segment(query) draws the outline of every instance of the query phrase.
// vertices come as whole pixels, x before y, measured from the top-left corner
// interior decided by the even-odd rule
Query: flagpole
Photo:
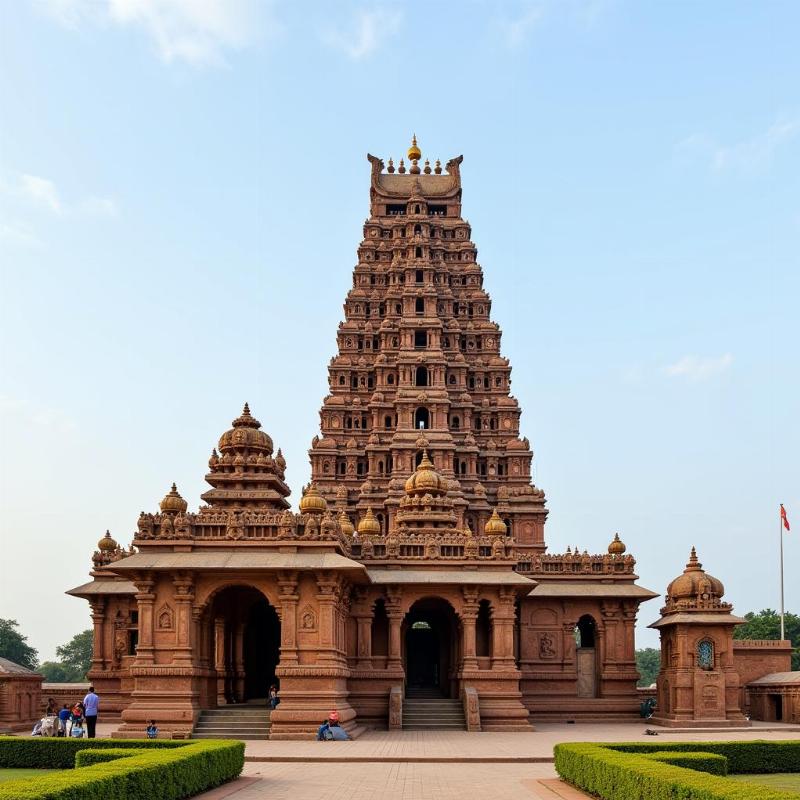
[[[783,519],[783,513],[779,512],[779,525],[780,547],[780,614],[781,640],[785,640],[784,609],[784,577],[783,554],[783,541],[784,535],[783,530],[784,526]],[[782,505],[779,507],[782,509]]]

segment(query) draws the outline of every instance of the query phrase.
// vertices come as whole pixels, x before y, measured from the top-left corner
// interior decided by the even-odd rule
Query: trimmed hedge
[[[75,754],[79,751],[88,749],[121,748],[140,748],[144,746],[151,748],[173,748],[187,746],[192,740],[83,739],[73,738],[0,736],[0,768],[41,768],[70,769],[75,766]]]
[[[90,766],[97,763],[105,763],[119,759],[142,754],[148,751],[144,748],[115,748],[99,749],[91,749],[79,750],[75,755],[75,768]]]
[[[729,773],[735,774],[778,773],[800,772],[800,738],[799,740],[779,741],[754,740],[750,741],[704,742],[672,742],[656,745],[637,743],[607,744],[610,749],[633,753],[643,753],[655,750],[674,752],[708,752],[727,757]]]
[[[114,760],[57,773],[0,784],[0,800],[133,800],[182,800],[238,777],[244,765],[244,742],[228,740],[174,741],[166,740],[76,740],[54,738],[41,741],[11,737],[0,737],[0,766],[71,767],[76,760],[77,753],[90,750],[103,751]],[[26,764],[13,763],[11,759],[13,751],[26,757]],[[34,747],[15,746],[20,742]],[[81,764],[88,756],[80,755]]]
[[[652,753],[643,753],[642,757],[681,767],[711,774],[724,776],[728,774],[728,760],[723,756],[708,752],[676,752],[660,750]]]
[[[800,794],[731,780],[720,775],[708,774],[651,758],[654,753],[707,753],[727,757],[730,773],[782,772],[800,772],[800,742],[769,742],[757,741],[716,743],[614,744],[578,743],[555,745],[555,769],[563,779],[583,790],[605,800],[726,800],[751,800],[754,796],[762,800],[798,800]],[[745,752],[749,746],[753,748],[751,753]]]

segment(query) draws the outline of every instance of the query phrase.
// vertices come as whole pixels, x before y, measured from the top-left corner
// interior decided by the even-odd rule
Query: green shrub
[[[52,768],[69,769],[75,766],[75,752],[91,748],[139,748],[145,746],[152,748],[172,748],[186,746],[192,740],[174,740],[94,739],[0,736],[0,768]]]
[[[678,752],[659,750],[651,753],[643,753],[642,757],[698,771],[716,775],[727,775],[728,771],[727,759],[723,756],[708,752]]]
[[[680,753],[710,753],[727,757],[730,772],[799,771],[800,765],[796,756],[798,742],[733,742],[729,743],[667,743],[662,745],[577,743],[555,745],[555,769],[564,780],[604,800],[726,800],[751,800],[754,796],[762,800],[798,800],[800,793],[774,790],[729,779],[720,775],[708,774],[648,757],[657,752]],[[760,769],[750,768],[756,757],[742,751],[749,745],[755,745],[754,751],[767,759]],[[746,769],[735,769],[725,749],[735,753],[737,768],[745,765]],[[775,747],[775,752],[767,758],[764,747]],[[778,763],[784,767],[779,770],[773,769]]]
[[[16,741],[47,746],[38,748],[17,748],[6,740],[13,737],[1,737],[0,753],[13,750],[26,756],[29,762],[38,756],[38,762],[32,766],[71,766],[79,752],[90,750],[118,753],[114,760],[43,776],[0,784],[0,800],[155,800],[180,800],[219,785],[238,776],[244,765],[244,743],[230,740],[177,741],[141,740],[83,740],[53,739],[42,742],[20,739]],[[6,752],[2,766],[15,766]],[[87,756],[80,755],[80,764]]]
[[[672,742],[656,745],[637,743],[607,744],[607,748],[632,753],[642,753],[657,750],[673,752],[709,752],[728,758],[728,769],[731,774],[779,773],[800,772],[800,740],[779,741],[753,740],[749,741],[706,742]]]
[[[105,749],[96,748],[80,750],[75,754],[75,768],[90,766],[97,763],[105,763],[116,760],[120,758],[127,758],[147,752],[147,748],[109,748]]]

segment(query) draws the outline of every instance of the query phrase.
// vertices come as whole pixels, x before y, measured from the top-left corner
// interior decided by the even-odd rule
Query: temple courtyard
[[[615,741],[739,741],[800,739],[800,725],[753,722],[749,729],[705,730],[658,729],[658,738],[643,735],[650,726],[645,721],[628,723],[541,723],[532,733],[481,733],[426,731],[406,732],[368,731],[353,742],[246,741],[246,763],[241,779],[198,796],[204,800],[254,800],[267,797],[271,800],[378,800],[383,797],[404,800],[460,800],[466,796],[501,797],[508,800],[574,799],[588,796],[559,781],[553,765],[553,746],[561,742],[580,741],[608,742]],[[109,736],[116,726],[112,723],[98,725],[99,736]]]

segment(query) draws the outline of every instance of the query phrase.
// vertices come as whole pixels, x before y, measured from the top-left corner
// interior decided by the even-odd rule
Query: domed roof
[[[186,513],[188,506],[187,501],[179,494],[175,483],[173,483],[171,489],[163,499],[160,504],[160,508],[163,513]]]
[[[265,450],[269,456],[273,451],[273,442],[270,436],[261,430],[261,423],[251,415],[248,403],[244,403],[242,414],[232,421],[232,428],[222,434],[219,440],[218,447],[221,452],[231,448],[242,447]]]
[[[448,483],[435,469],[433,464],[428,457],[427,450],[423,450],[423,454],[421,462],[414,472],[407,480],[405,484],[405,491],[409,494],[440,493],[445,493],[448,489]]]
[[[721,598],[724,593],[724,587],[721,581],[705,572],[697,557],[695,548],[692,547],[689,560],[683,573],[671,582],[667,589],[667,601],[675,601],[683,599],[702,599]]]
[[[421,157],[421,151],[417,144],[415,133],[412,138],[412,143],[407,153],[409,160],[419,160]]]
[[[343,533],[348,536],[352,536],[355,530],[353,525],[350,519],[346,513],[343,510],[339,516],[339,521],[340,527]]]
[[[608,553],[612,555],[623,555],[626,551],[626,546],[620,538],[618,533],[615,533],[614,538],[608,547]]]
[[[379,521],[374,515],[371,507],[368,507],[366,513],[358,523],[358,534],[368,534],[377,535],[381,533],[381,526]]]
[[[311,483],[304,493],[299,503],[299,509],[302,514],[323,514],[327,509],[327,501],[321,496],[314,483]]]
[[[492,534],[505,535],[507,532],[507,526],[503,520],[499,516],[496,508],[495,508],[490,518],[485,525],[485,534]]]
[[[108,529],[105,534],[98,542],[98,549],[102,552],[110,552],[118,549],[118,544],[112,537]]]

